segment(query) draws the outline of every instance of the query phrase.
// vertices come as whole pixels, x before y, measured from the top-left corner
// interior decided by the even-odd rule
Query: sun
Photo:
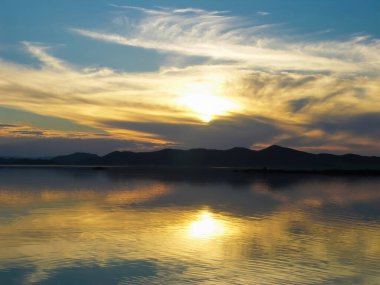
[[[208,87],[193,87],[182,95],[179,99],[179,103],[187,109],[191,111],[197,118],[206,123],[210,122],[216,117],[226,115],[231,112],[237,109],[238,107],[236,103],[230,99],[222,96],[214,95],[212,90]]]

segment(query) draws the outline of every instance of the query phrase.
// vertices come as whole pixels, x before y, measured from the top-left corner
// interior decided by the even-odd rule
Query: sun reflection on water
[[[208,212],[209,211],[205,211],[198,215],[198,216],[196,220],[192,222],[189,226],[189,233],[191,237],[204,239],[211,238],[223,235],[225,232],[225,227],[224,222],[213,217],[212,213]]]

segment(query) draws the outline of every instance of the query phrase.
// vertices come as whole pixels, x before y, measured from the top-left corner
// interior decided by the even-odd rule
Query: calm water
[[[191,174],[179,171],[170,171],[125,169],[101,171],[79,168],[72,169],[64,168],[0,168],[0,284],[63,284],[67,285],[126,284],[282,284],[380,284],[380,178],[282,175],[255,175],[238,174],[226,169],[203,171]]]

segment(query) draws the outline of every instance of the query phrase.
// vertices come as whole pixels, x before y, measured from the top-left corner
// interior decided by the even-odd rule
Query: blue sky
[[[316,152],[355,152],[380,155],[380,146],[376,142],[380,134],[375,127],[380,120],[380,105],[378,97],[380,30],[380,2],[376,0],[361,1],[355,0],[312,0],[158,1],[61,1],[53,0],[39,1],[3,0],[0,6],[0,73],[0,136],[0,155],[21,155],[50,155],[74,151],[91,151],[103,153],[117,149],[145,150],[166,147],[204,147],[227,148],[235,146],[258,148],[274,143]],[[64,140],[65,149],[57,147]],[[27,145],[30,153],[24,151]]]

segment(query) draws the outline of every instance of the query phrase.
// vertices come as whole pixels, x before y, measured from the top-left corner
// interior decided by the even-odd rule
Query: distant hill
[[[373,157],[350,154],[343,155],[321,154],[314,154],[274,145],[267,148],[257,151],[244,148],[234,148],[227,150],[199,149],[182,150],[174,149],[164,149],[159,151],[147,152],[116,151],[101,157],[95,154],[85,153],[76,153],[65,156],[60,156],[50,159],[39,160],[7,158],[0,159],[0,164],[14,165],[16,164],[59,165],[122,166],[160,166],[183,167],[227,167],[261,169],[294,170],[380,170],[380,157]]]
[[[101,164],[102,160],[99,156],[95,154],[85,153],[74,153],[69,155],[63,156],[58,156],[53,158],[52,160],[53,164],[66,165],[80,165],[87,164],[91,165],[96,164]]]

